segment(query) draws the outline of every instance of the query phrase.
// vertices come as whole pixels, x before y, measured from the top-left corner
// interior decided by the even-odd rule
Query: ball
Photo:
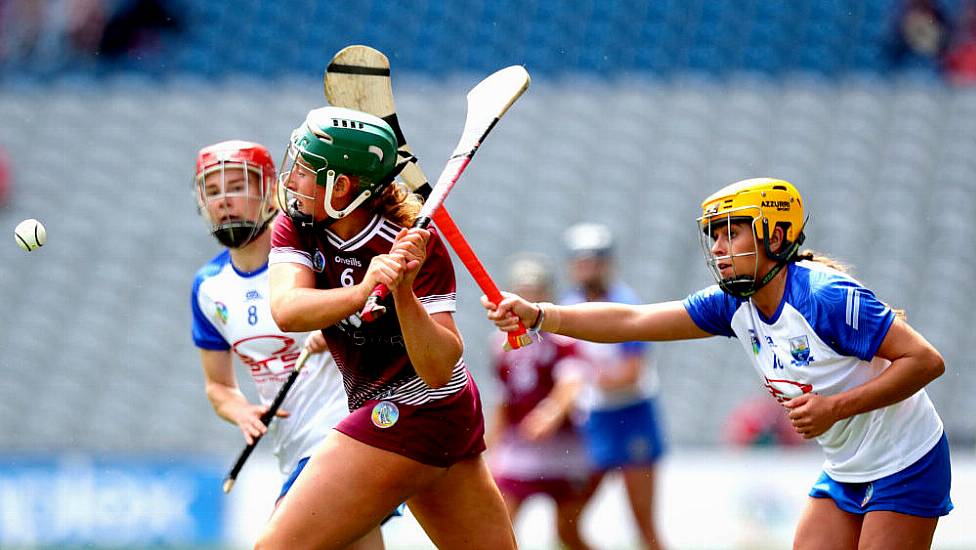
[[[35,219],[26,219],[19,223],[16,227],[14,232],[15,240],[20,247],[28,252],[38,248],[45,244],[46,240],[46,230],[42,223]]]

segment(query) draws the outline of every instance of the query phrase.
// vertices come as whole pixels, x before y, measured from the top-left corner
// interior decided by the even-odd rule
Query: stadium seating
[[[662,0],[647,2],[633,0],[556,2],[503,0],[465,2],[463,6],[444,0],[401,1],[353,0],[338,2],[295,0],[285,4],[252,0],[229,3],[219,0],[170,0],[170,5],[181,25],[180,32],[164,32],[127,58],[104,59],[78,54],[69,59],[43,57],[0,65],[0,77],[48,80],[57,74],[90,74],[94,65],[102,72],[133,72],[148,75],[199,74],[205,76],[248,73],[262,75],[317,74],[330,54],[348,43],[368,43],[392,54],[398,70],[433,75],[488,71],[500,65],[523,63],[535,74],[590,73],[607,77],[627,72],[667,77],[690,70],[720,77],[747,71],[776,76],[798,71],[834,77],[857,73],[881,74],[894,68],[887,51],[900,3],[893,0],[791,2],[783,0]],[[959,11],[959,0],[941,0],[950,16]]]
[[[895,306],[907,308],[910,320],[945,354],[949,371],[929,389],[955,442],[976,442],[976,425],[967,405],[976,385],[968,349],[976,284],[972,275],[976,234],[975,156],[976,92],[911,80],[799,78],[785,82],[741,75],[724,82],[684,75],[667,82],[577,79],[539,81],[500,124],[447,203],[491,272],[501,274],[506,256],[520,249],[544,252],[561,262],[561,229],[568,223],[589,219],[608,223],[620,238],[620,271],[646,301],[678,298],[709,283],[693,222],[702,196],[728,182],[760,174],[792,179],[806,195],[811,215],[808,245],[852,263],[856,275]],[[218,250],[195,211],[189,187],[194,152],[205,143],[243,136],[267,143],[278,158],[290,129],[321,98],[317,79],[293,77],[280,81],[229,79],[214,87],[180,79],[158,87],[119,78],[90,88],[71,84],[0,91],[0,140],[15,163],[16,191],[11,205],[0,213],[0,226],[9,227],[24,217],[38,217],[48,226],[49,244],[28,255],[10,245],[0,250],[0,418],[11,419],[0,432],[0,449],[13,450],[64,448],[134,452],[165,450],[234,453],[240,435],[213,416],[204,395],[198,359],[189,336],[189,291],[194,271]],[[666,420],[674,442],[683,446],[718,442],[723,418],[741,400],[761,392],[759,381],[734,342],[715,339],[705,342],[660,344],[657,351]],[[398,90],[401,119],[429,175],[437,172],[457,138],[464,115],[463,92],[474,78],[428,79],[404,77]],[[459,267],[459,320],[467,345],[467,358],[491,403],[497,397],[486,362],[486,337],[491,330],[477,303],[479,292]],[[694,16],[703,18],[718,8],[703,8]]]

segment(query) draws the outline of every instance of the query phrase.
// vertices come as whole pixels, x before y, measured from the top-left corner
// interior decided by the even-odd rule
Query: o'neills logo
[[[781,200],[776,201],[769,200],[761,202],[761,208],[774,208],[778,211],[786,211],[790,210],[791,205],[791,201]]]
[[[335,255],[334,262],[338,263],[358,267],[362,267],[362,263],[358,259],[354,258],[343,258]]]

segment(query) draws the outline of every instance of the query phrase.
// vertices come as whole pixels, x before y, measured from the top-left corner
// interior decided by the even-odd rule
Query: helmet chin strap
[[[373,193],[369,190],[365,190],[361,193],[345,208],[341,210],[335,210],[332,206],[332,199],[336,177],[336,172],[333,170],[328,170],[326,174],[326,185],[324,205],[327,214],[332,218],[337,220],[342,219],[365,202]]]
[[[259,226],[252,222],[237,222],[220,226],[212,231],[212,235],[224,246],[230,248],[241,248],[252,242],[264,232],[268,224],[268,220]]]
[[[720,282],[720,287],[728,293],[741,298],[748,298],[755,294],[770,282],[795,256],[803,239],[801,237],[796,243],[792,243],[787,249],[780,254],[776,256],[776,263],[757,284],[754,277],[744,277],[727,281]],[[768,238],[764,246],[769,250]],[[752,284],[748,286],[745,284],[751,281]]]
[[[754,295],[771,281],[782,269],[789,262],[786,260],[779,260],[757,284],[755,277],[751,277],[745,276],[729,280],[723,280],[718,284],[724,291],[734,296],[741,298],[748,298]]]
[[[300,208],[298,199],[296,198],[291,201],[288,205],[286,211],[289,218],[294,221],[294,222],[298,228],[303,229],[312,227],[314,223],[313,215],[302,212]]]

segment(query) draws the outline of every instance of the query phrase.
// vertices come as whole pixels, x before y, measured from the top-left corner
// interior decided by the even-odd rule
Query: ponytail
[[[385,187],[378,199],[376,209],[386,218],[403,227],[410,227],[419,214],[423,203],[419,196],[408,191],[402,183],[395,181]]]

